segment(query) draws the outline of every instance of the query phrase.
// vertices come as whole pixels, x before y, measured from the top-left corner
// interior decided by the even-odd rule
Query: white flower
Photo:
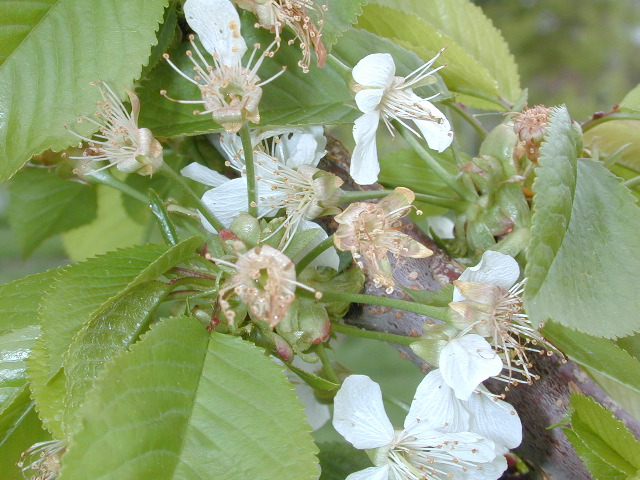
[[[142,175],[151,175],[163,164],[163,149],[161,145],[153,136],[149,128],[138,128],[138,117],[140,109],[140,103],[138,98],[132,91],[127,91],[133,111],[129,114],[118,97],[104,81],[94,83],[99,87],[102,100],[97,103],[96,118],[82,117],[78,118],[79,123],[86,121],[96,126],[99,130],[91,139],[69,130],[75,136],[86,142],[88,146],[85,150],[82,157],[69,157],[84,161],[80,168],[89,170],[77,172],[81,174],[90,173],[95,170],[88,168],[90,162],[106,161],[110,162],[99,170],[115,165],[118,170],[127,173],[138,173]]]
[[[371,184],[377,181],[379,170],[376,142],[376,132],[381,118],[393,135],[392,120],[397,120],[415,134],[420,135],[426,140],[429,147],[440,152],[444,150],[451,144],[453,136],[450,125],[444,114],[431,104],[428,99],[421,99],[411,89],[437,81],[431,74],[440,69],[428,70],[441,53],[406,77],[395,76],[395,66],[392,56],[386,53],[378,53],[366,56],[353,68],[352,75],[356,83],[354,87],[356,91],[355,100],[358,107],[364,114],[355,121],[353,133],[356,144],[351,161],[350,174],[357,184]],[[413,121],[420,133],[407,124],[408,120]]]
[[[213,57],[213,65],[209,64],[195,44],[193,34],[189,38],[194,50],[185,52],[194,66],[195,74],[193,78],[180,70],[169,58],[165,52],[164,57],[177,73],[200,88],[202,100],[176,100],[168,97],[164,89],[160,93],[168,99],[179,103],[194,104],[203,104],[205,109],[201,111],[195,110],[194,114],[211,114],[214,120],[222,125],[228,133],[238,132],[246,119],[254,123],[259,123],[260,119],[258,108],[262,95],[261,87],[283,73],[284,69],[266,81],[261,81],[257,74],[264,58],[271,55],[269,46],[253,64],[259,44],[254,50],[245,68],[242,63],[243,56],[248,48],[240,32],[240,20],[236,9],[229,0],[187,0],[184,5],[185,16],[188,24],[197,34],[205,49]]]
[[[274,137],[269,147],[253,151],[256,170],[259,217],[273,216],[281,209],[285,210],[287,217],[283,225],[285,229],[283,249],[296,231],[318,229],[318,235],[311,244],[315,246],[328,237],[326,232],[311,220],[323,214],[324,208],[320,203],[331,198],[342,182],[338,177],[319,170],[316,166],[325,153],[326,140],[321,127],[310,127]],[[242,176],[230,179],[197,163],[191,163],[180,172],[188,178],[213,187],[203,195],[202,201],[227,228],[239,214],[247,210],[248,192],[244,157],[240,140],[237,135],[222,135],[221,148],[227,157],[229,166],[237,171]],[[320,264],[337,269],[339,260],[333,247],[323,253]],[[204,227],[212,233],[216,230],[202,217]],[[255,140],[270,138],[268,133],[258,136]]]
[[[466,399],[480,382],[490,377],[515,385],[522,383],[531,383],[539,377],[531,372],[531,365],[528,354],[557,352],[564,358],[560,352],[554,347],[534,328],[523,310],[521,297],[524,281],[516,283],[520,275],[520,268],[513,257],[494,251],[486,251],[478,265],[466,269],[454,284],[453,300],[450,304],[453,324],[462,331],[441,350],[439,362],[443,377],[449,386],[455,390],[458,398]],[[504,367],[507,373],[501,373]]]
[[[347,378],[334,400],[334,415],[333,424],[337,431],[358,449],[376,449],[369,454],[375,466],[349,475],[346,480],[442,480],[452,478],[496,480],[506,468],[506,461],[501,453],[505,447],[470,430],[470,415],[468,410],[449,393],[437,372],[431,372],[419,385],[402,430],[394,430],[385,412],[380,387],[366,376],[354,375]]]

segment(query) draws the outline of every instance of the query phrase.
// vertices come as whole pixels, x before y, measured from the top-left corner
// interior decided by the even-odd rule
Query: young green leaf
[[[0,317],[2,321],[0,325],[0,335],[3,335],[9,331],[39,324],[39,320],[37,314],[40,301],[45,291],[49,288],[55,277],[62,269],[58,268],[28,276],[23,278],[0,286]]]
[[[74,336],[102,304],[124,291],[142,283],[153,280],[174,266],[192,257],[201,241],[196,237],[192,237],[171,248],[163,245],[149,245],[120,250],[69,267],[55,279],[43,300],[40,311],[43,332],[50,363],[50,376],[54,375],[62,365],[63,356]]]
[[[318,15],[319,19],[323,17],[324,23],[322,27],[322,41],[329,52],[332,47],[345,32],[348,31],[362,13],[362,6],[367,3],[367,0],[348,0],[334,1],[328,0],[321,3],[326,5],[327,9],[324,15]]]
[[[640,211],[632,194],[620,184],[620,180],[598,162],[584,158],[577,163],[577,172],[573,170],[572,161],[575,157],[575,148],[566,144],[570,136],[568,114],[563,122],[564,128],[558,123],[559,117],[555,113],[549,127],[550,133],[541,149],[542,155],[534,186],[534,214],[532,220],[533,237],[525,274],[528,278],[525,291],[526,310],[534,322],[543,322],[550,318],[563,325],[592,335],[610,338],[625,336],[640,329],[640,317],[628,313],[636,310],[637,294],[635,279],[640,268],[640,255],[636,239],[640,237]]]
[[[23,251],[23,256],[28,256],[46,239],[57,234],[73,229],[90,222],[97,216],[97,202],[95,188],[91,186],[61,178],[53,171],[37,168],[28,168],[18,173],[12,180],[10,184],[9,219],[13,232]]]
[[[27,383],[26,368],[25,360],[39,335],[41,330],[35,326],[29,326],[6,333],[0,337],[0,414],[19,396]]]
[[[153,327],[136,345],[110,363],[96,388],[81,409],[82,427],[73,437],[67,454],[63,458],[62,477],[68,480],[92,478],[152,480],[157,478],[174,479],[246,478],[270,480],[276,478],[314,479],[318,473],[314,455],[317,450],[308,431],[303,410],[282,370],[256,347],[240,339],[218,334],[210,335],[196,319],[182,317],[164,320]]]
[[[0,30],[19,33],[7,43],[0,42],[0,111],[4,113],[0,119],[0,181],[6,180],[32,156],[47,149],[60,150],[76,140],[65,130],[64,125],[74,123],[79,114],[91,114],[99,97],[98,89],[88,82],[106,80],[117,91],[122,92],[140,73],[149,56],[151,46],[156,43],[156,32],[168,0],[134,0],[126,2],[111,0],[48,0],[37,4],[25,4],[12,10],[15,14],[1,16]],[[89,133],[89,123],[84,126],[76,125],[82,133]]]
[[[78,422],[77,410],[84,400],[88,391],[92,389],[98,376],[108,361],[137,340],[140,334],[148,325],[154,311],[172,287],[162,282],[153,281],[138,285],[125,291],[108,302],[92,315],[91,320],[78,332],[65,355],[64,369],[66,380],[65,419],[64,424],[68,432],[73,432]]]
[[[444,2],[436,0],[410,0],[402,2],[401,8],[394,0],[374,0],[365,7],[357,26],[390,39],[419,55],[425,61],[433,57],[441,48],[448,47],[441,59],[442,64],[446,63],[447,67],[439,72],[451,90],[460,94],[460,101],[479,108],[504,109],[504,102],[515,103],[521,93],[516,65],[503,38],[479,7],[467,0],[456,0]]]
[[[553,344],[567,355],[573,361],[589,369],[594,370],[607,377],[635,391],[640,393],[640,361],[629,354],[609,339],[595,337],[571,329],[554,322],[547,322],[542,331],[545,337],[551,340]]]
[[[569,406],[572,410],[571,419],[571,433],[568,437],[585,465],[596,478],[627,478],[636,477],[640,471],[640,442],[633,435],[629,429],[608,410],[586,395],[572,394]]]

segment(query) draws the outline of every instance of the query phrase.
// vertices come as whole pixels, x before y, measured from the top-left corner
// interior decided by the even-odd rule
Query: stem
[[[457,113],[471,125],[481,138],[486,138],[488,133],[484,127],[473,115],[468,112],[468,108],[464,105],[460,104],[456,102],[446,102],[444,103]]]
[[[465,211],[469,205],[464,201],[427,194],[419,193],[414,192],[416,200],[422,202],[459,211]],[[382,198],[394,192],[393,190],[373,190],[369,191],[342,191],[338,200],[342,203],[346,203],[370,199]]]
[[[333,239],[333,235],[331,235],[326,239],[324,240],[316,246],[310,251],[297,263],[296,268],[296,274],[298,275],[318,256],[323,252],[329,248],[334,245]]]
[[[147,205],[149,204],[149,199],[137,190],[115,177],[106,170],[101,170],[87,173],[81,177],[90,183],[106,185],[118,190],[135,199]]]
[[[248,204],[248,210],[249,214],[256,218],[258,217],[257,198],[256,181],[255,168],[253,154],[253,146],[251,140],[250,130],[247,122],[245,122],[239,132],[242,142],[243,150],[243,154],[245,161],[246,176],[247,180]]]
[[[340,380],[334,369],[326,352],[325,347],[323,343],[320,343],[315,346],[314,350],[317,355],[321,361],[323,368],[324,373],[327,379],[332,382],[336,384],[341,384]]]
[[[415,138],[413,134],[398,122],[394,122],[394,126],[398,129],[403,137],[418,155],[422,159],[426,162],[429,167],[455,192],[462,198],[469,202],[473,202],[473,198],[471,193],[465,189],[457,182],[455,177],[448,172],[431,156],[427,150],[423,148],[419,141]]]
[[[331,328],[335,332],[357,337],[372,339],[380,341],[395,343],[401,345],[408,346],[417,341],[419,337],[411,337],[376,331],[367,330],[342,324],[334,323]]]
[[[638,120],[639,117],[637,113],[629,112],[621,112],[617,110],[613,110],[605,113],[598,114],[594,114],[592,118],[582,124],[582,130],[584,134],[589,130],[603,123],[614,120]]]
[[[448,323],[449,322],[448,307],[438,307],[395,298],[363,294],[340,293],[330,292],[322,292],[322,302],[328,302],[335,301],[385,306],[419,314]],[[301,296],[306,295],[306,293],[301,292]]]
[[[630,179],[623,182],[622,181],[622,185],[628,187],[626,188],[631,188],[636,186],[640,184],[640,176],[636,176],[636,177]]]
[[[158,172],[168,177],[191,201],[193,201],[204,217],[217,231],[224,229],[224,227],[211,211],[206,207],[202,201],[188,185],[184,180],[182,176],[178,174],[164,161]]]

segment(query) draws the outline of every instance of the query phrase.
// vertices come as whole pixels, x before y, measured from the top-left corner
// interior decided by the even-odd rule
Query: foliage
[[[556,350],[592,373],[608,393],[630,406],[640,393],[640,318],[637,311],[636,277],[640,266],[640,214],[631,189],[639,186],[640,85],[629,92],[616,107],[578,125],[562,105],[527,124],[527,87],[501,33],[470,0],[346,0],[323,2],[257,2],[265,9],[302,7],[303,14],[273,20],[276,10],[243,11],[251,1],[213,2],[235,20],[218,24],[214,52],[182,1],[25,1],[0,20],[0,180],[8,180],[8,221],[24,258],[52,238],[60,238],[71,264],[0,285],[0,470],[13,478],[205,478],[314,479],[338,479],[371,465],[369,458],[333,437],[311,436],[314,414],[323,419],[348,374],[387,375],[392,419],[405,418],[408,376],[423,377],[420,371],[388,372],[388,352],[360,345],[376,340],[398,344],[436,367],[444,350],[476,336],[512,374],[524,371],[525,383],[537,377],[525,352]],[[595,478],[634,478],[640,470],[638,441],[608,410],[587,396],[572,395],[564,433]],[[380,165],[379,184],[398,193],[355,184],[341,169],[350,158],[338,141],[325,138],[354,126],[355,156]],[[489,417],[496,431],[514,419],[510,405],[491,401],[502,413],[473,418],[470,401],[451,396],[443,411],[465,413],[463,425],[483,442],[491,437],[480,425]],[[490,250],[511,256],[507,262],[521,278],[468,280],[487,266],[471,267],[455,286],[448,281],[458,269],[451,257],[473,266]],[[428,248],[410,239],[404,217],[417,210],[440,214],[445,226]],[[311,30],[310,43],[327,51],[326,65],[301,66],[301,43]],[[405,335],[386,332],[382,319],[392,308],[406,310],[427,323],[406,328],[399,311],[389,325]],[[443,285],[437,292],[409,289],[401,280],[405,266],[413,289],[423,275]],[[375,305],[361,325],[375,332],[344,324],[364,304]],[[238,41],[236,26],[249,47],[243,58],[223,43]],[[382,141],[382,124],[404,143]],[[107,123],[96,125],[95,108],[111,116]],[[427,218],[414,226],[426,230],[439,219]],[[367,84],[353,73],[358,67],[367,72]],[[424,65],[446,46],[434,65]],[[509,411],[509,422],[493,418]],[[342,341],[338,333],[362,338]]]

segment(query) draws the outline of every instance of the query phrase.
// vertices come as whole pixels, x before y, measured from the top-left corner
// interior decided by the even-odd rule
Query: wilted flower
[[[428,374],[418,387],[402,430],[394,430],[385,412],[380,387],[366,376],[352,375],[345,380],[334,401],[334,415],[333,424],[336,430],[358,449],[376,450],[368,452],[375,466],[349,475],[346,480],[442,480],[452,478],[497,479],[506,468],[506,460],[502,454],[504,447],[470,429],[470,413],[460,402],[456,402],[446,391],[438,374],[434,371]],[[478,412],[493,412],[482,408]],[[497,417],[487,419],[494,423]]]
[[[531,383],[540,377],[530,370],[532,366],[528,357],[529,353],[561,353],[546,340],[532,325],[523,308],[521,295],[525,281],[517,282],[521,272],[517,263],[511,256],[493,251],[486,251],[478,265],[468,268],[454,283],[453,301],[450,305],[454,325],[462,330],[462,335],[450,342],[441,353],[440,367],[447,382],[461,398],[474,389],[473,383],[493,376],[514,385],[521,383]],[[470,376],[465,379],[460,378],[459,373],[469,368],[478,372],[477,377]],[[499,364],[503,364],[506,374],[500,374]]]
[[[442,67],[430,70],[440,53],[424,65],[405,77],[395,76],[395,66],[392,56],[386,53],[369,54],[357,63],[352,72],[356,85],[352,88],[356,91],[355,100],[358,107],[364,114],[356,120],[353,129],[353,134],[356,144],[351,160],[350,175],[359,184],[371,184],[377,181],[379,170],[376,142],[376,133],[381,117],[392,134],[394,130],[391,120],[398,121],[416,135],[423,137],[431,148],[440,152],[446,149],[452,142],[453,136],[450,125],[444,114],[428,101],[433,98],[421,99],[411,89],[436,82],[436,78],[432,75]],[[420,134],[406,123],[412,120]]]
[[[524,110],[513,118],[513,128],[518,138],[518,142],[514,154],[517,159],[524,155],[537,165],[541,143],[546,132],[546,127],[552,110],[542,105],[538,105]]]
[[[86,121],[96,126],[99,130],[91,139],[69,130],[69,132],[86,142],[87,146],[82,157],[69,157],[83,161],[81,169],[88,169],[90,162],[106,161],[110,163],[101,168],[107,168],[114,164],[118,170],[127,173],[138,173],[142,175],[151,175],[163,164],[163,149],[161,145],[153,136],[151,131],[146,128],[138,128],[138,117],[140,109],[140,103],[138,98],[132,91],[127,91],[133,111],[129,114],[117,96],[107,84],[102,82],[91,83],[99,87],[102,100],[97,103],[96,118],[84,117],[77,118],[79,123]]]
[[[286,229],[281,248],[285,248],[295,232],[310,229],[319,229],[317,243],[327,238],[327,234],[312,220],[330,211],[325,203],[332,200],[342,182],[340,178],[315,167],[325,153],[326,140],[321,127],[310,127],[270,137],[267,132],[259,137],[272,140],[254,151],[259,217],[272,216],[281,209],[285,210],[286,218],[281,228]],[[227,165],[239,172],[240,178],[230,179],[197,163],[190,164],[181,171],[183,175],[194,180],[215,187],[204,194],[202,201],[227,228],[240,213],[247,210],[248,200],[248,189],[245,168],[245,161],[240,139],[235,135],[222,135],[221,146],[228,159]],[[338,255],[333,251],[328,266],[338,269]],[[203,219],[203,224],[209,231],[215,231],[211,225]]]
[[[209,64],[196,45],[192,34],[189,38],[193,49],[186,52],[196,74],[192,77],[183,72],[169,59],[169,55],[165,53],[164,57],[172,67],[185,79],[199,87],[202,96],[202,100],[175,100],[168,97],[164,89],[160,93],[170,100],[180,103],[205,105],[203,111],[196,110],[193,114],[211,114],[214,121],[221,124],[229,134],[238,132],[246,119],[254,123],[259,123],[260,118],[258,109],[262,94],[262,86],[279,76],[285,69],[264,82],[256,75],[264,58],[271,55],[268,47],[253,64],[259,45],[256,45],[246,67],[242,65],[242,57],[248,48],[240,32],[240,20],[236,10],[229,0],[187,0],[184,5],[185,16],[190,27],[194,30],[205,49],[213,58],[213,65]]]
[[[212,259],[217,263],[235,268],[236,272],[225,286],[219,291],[219,305],[230,323],[235,320],[235,313],[230,309],[230,305],[227,299],[228,294],[235,293],[247,306],[252,315],[257,319],[268,322],[271,329],[282,320],[289,306],[295,298],[295,287],[301,287],[312,291],[314,290],[296,281],[295,264],[284,254],[278,250],[267,245],[261,245],[239,255],[237,260],[234,264],[218,259]]]
[[[322,35],[321,30],[324,22],[322,18],[318,20],[316,25],[311,16],[311,12],[322,15],[327,9],[326,5],[317,5],[313,0],[235,0],[239,7],[251,11],[257,16],[258,20],[255,27],[263,27],[275,33],[275,40],[279,47],[281,40],[280,34],[285,26],[290,27],[299,41],[303,57],[298,63],[305,73],[308,72],[311,58],[311,46],[315,50],[318,66],[323,67],[327,55],[327,51],[321,39]],[[287,43],[294,44],[293,39]]]
[[[58,477],[62,466],[60,459],[67,447],[61,441],[55,440],[40,442],[33,445],[21,455],[21,459],[17,464],[23,474],[34,473],[30,478],[33,480],[52,480]]]
[[[365,269],[372,278],[376,287],[383,286],[387,287],[387,292],[391,293],[395,284],[388,256],[390,252],[396,259],[401,257],[422,258],[432,255],[432,251],[409,236],[400,231],[401,225],[400,219],[408,214],[415,196],[411,190],[399,186],[395,191],[381,200],[377,204],[361,202],[352,203],[340,214],[333,217],[339,226],[334,235],[334,244],[339,250],[350,251],[360,268]]]

